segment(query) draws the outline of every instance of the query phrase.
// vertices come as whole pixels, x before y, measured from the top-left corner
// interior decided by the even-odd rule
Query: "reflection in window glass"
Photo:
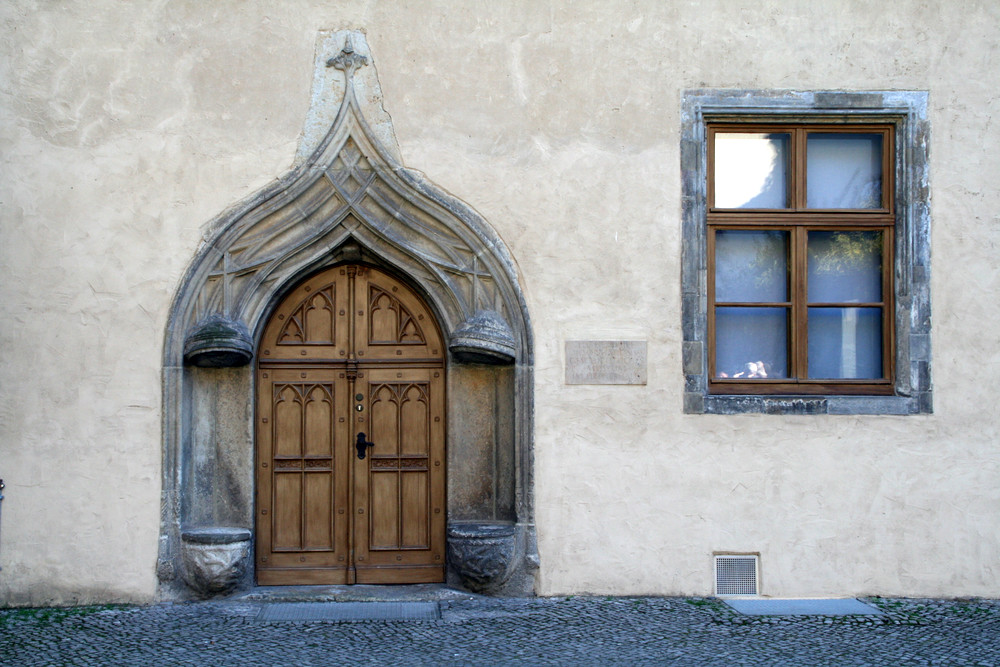
[[[826,208],[877,209],[882,207],[882,134],[810,133],[807,140],[807,207],[812,208]]]
[[[784,302],[788,300],[788,231],[720,230],[715,233],[715,297],[717,302]]]
[[[882,231],[810,231],[808,235],[808,300],[813,303],[858,302],[882,302]]]
[[[789,135],[784,133],[716,133],[715,138],[714,178],[715,190],[715,208],[788,208],[788,193]]]
[[[808,376],[814,379],[882,379],[882,308],[808,308]]]
[[[720,307],[716,309],[715,327],[716,331],[716,376],[722,378],[753,379],[786,378],[788,373],[787,350],[788,308]]]

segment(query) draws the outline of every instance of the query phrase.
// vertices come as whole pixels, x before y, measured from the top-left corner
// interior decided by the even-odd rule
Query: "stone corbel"
[[[480,363],[498,365],[508,365],[514,363],[516,356],[516,343],[511,328],[501,315],[492,310],[480,310],[467,319],[457,328],[452,336],[449,349],[458,361],[469,363]]]
[[[219,314],[212,314],[198,322],[186,336],[184,344],[184,360],[186,364],[202,367],[235,367],[247,365],[253,357],[253,344],[247,328],[241,321],[229,319]]]

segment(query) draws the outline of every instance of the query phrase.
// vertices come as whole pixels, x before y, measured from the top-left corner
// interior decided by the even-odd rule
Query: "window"
[[[926,92],[881,92],[685,91],[682,112],[683,235],[682,261],[685,405],[686,412],[736,413],[743,412],[791,413],[904,414],[931,412]]]
[[[708,334],[710,393],[891,394],[893,369],[892,338],[892,255],[894,223],[892,162],[893,130],[890,126],[708,124]]]

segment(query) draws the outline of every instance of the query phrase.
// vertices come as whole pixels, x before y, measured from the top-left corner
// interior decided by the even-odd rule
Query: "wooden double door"
[[[445,378],[443,338],[426,304],[400,281],[370,266],[336,266],[306,280],[285,298],[269,319],[259,348],[257,376],[256,533],[256,575],[260,585],[442,582],[445,575]]]

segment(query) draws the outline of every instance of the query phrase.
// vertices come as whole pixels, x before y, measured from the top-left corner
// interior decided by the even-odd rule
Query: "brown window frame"
[[[893,395],[896,370],[893,265],[896,221],[895,202],[895,129],[892,123],[868,123],[708,122],[707,127],[707,292],[708,394]],[[882,207],[875,209],[811,209],[807,207],[806,141],[810,133],[882,134]],[[768,209],[720,208],[715,206],[715,137],[721,133],[780,133],[789,135],[788,208]],[[835,303],[809,304],[807,288],[806,243],[809,231],[880,231],[882,235],[882,301],[869,303]],[[813,379],[808,377],[808,311],[809,307],[878,307],[882,309],[882,377],[877,379]],[[788,233],[789,301],[778,303],[715,302],[715,234],[721,230],[774,230]],[[716,307],[785,307],[789,309],[788,332],[788,379],[749,379],[716,377]]]

